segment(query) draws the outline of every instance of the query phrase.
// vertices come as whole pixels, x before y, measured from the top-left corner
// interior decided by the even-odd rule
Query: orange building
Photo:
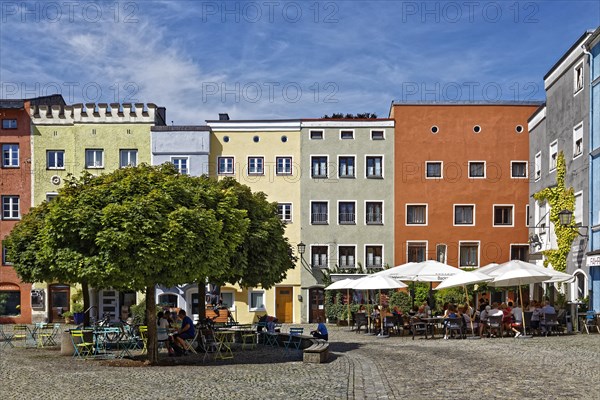
[[[527,259],[529,254],[528,235],[529,160],[527,120],[540,104],[536,102],[506,102],[508,103],[429,104],[392,103],[390,117],[395,120],[395,264],[433,259],[458,267],[477,268],[493,262],[499,263],[514,259]]]

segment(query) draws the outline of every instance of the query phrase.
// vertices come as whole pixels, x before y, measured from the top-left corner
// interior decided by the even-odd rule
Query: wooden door
[[[49,322],[64,322],[64,318],[58,315],[63,312],[70,311],[70,287],[67,285],[56,284],[58,285],[50,285],[49,292]]]
[[[289,323],[293,322],[293,308],[292,304],[293,288],[291,287],[276,287],[276,316],[281,323]]]
[[[324,297],[324,289],[320,288],[309,289],[310,305],[310,311],[309,322],[314,324],[317,320],[317,317],[321,317],[323,322],[325,320]]]

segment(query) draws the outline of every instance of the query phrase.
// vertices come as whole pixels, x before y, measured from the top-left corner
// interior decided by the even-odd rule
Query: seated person
[[[174,340],[181,348],[185,349],[185,339],[193,339],[195,336],[195,329],[192,320],[186,314],[185,310],[181,309],[178,314],[178,317],[181,321],[181,328],[178,329],[177,333],[173,335]]]
[[[487,326],[488,318],[490,310],[491,312],[491,307],[487,304],[484,309],[480,313],[480,322],[479,327],[480,337],[483,337],[483,333]]]
[[[520,307],[516,306],[516,307],[512,308],[512,313],[513,321],[511,324],[511,329],[515,334],[515,338],[520,336],[523,325],[523,315],[522,310]]]
[[[170,327],[169,321],[166,318],[164,312],[160,311],[157,315],[157,324],[160,331],[157,331],[157,341],[165,343],[167,349],[170,356],[174,356],[174,352],[172,347],[170,343],[171,338],[169,337],[169,333],[168,331]]]
[[[317,317],[317,321],[318,325],[316,330],[310,332],[312,336],[318,339],[322,339],[326,341],[328,341],[328,332],[326,326],[322,321],[322,317]]]

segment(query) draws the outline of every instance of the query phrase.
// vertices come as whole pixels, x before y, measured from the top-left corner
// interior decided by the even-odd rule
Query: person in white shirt
[[[174,352],[170,344],[170,340],[169,333],[170,324],[162,311],[157,314],[157,323],[158,327],[157,334],[157,341],[165,343],[165,345],[171,357],[174,353]]]
[[[511,324],[511,329],[515,334],[515,338],[519,337],[521,335],[521,331],[518,329],[522,329],[523,325],[523,313],[521,308],[517,306],[513,308],[512,308],[511,312],[513,320]]]

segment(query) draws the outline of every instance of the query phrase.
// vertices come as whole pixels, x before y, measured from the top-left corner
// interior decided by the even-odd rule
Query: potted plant
[[[84,319],[83,304],[78,302],[77,302],[73,304],[72,309],[74,321],[74,323],[78,325],[83,323]]]
[[[62,318],[63,316],[65,320],[65,324],[73,324],[73,315],[74,315],[72,311],[66,311],[62,313]]]

